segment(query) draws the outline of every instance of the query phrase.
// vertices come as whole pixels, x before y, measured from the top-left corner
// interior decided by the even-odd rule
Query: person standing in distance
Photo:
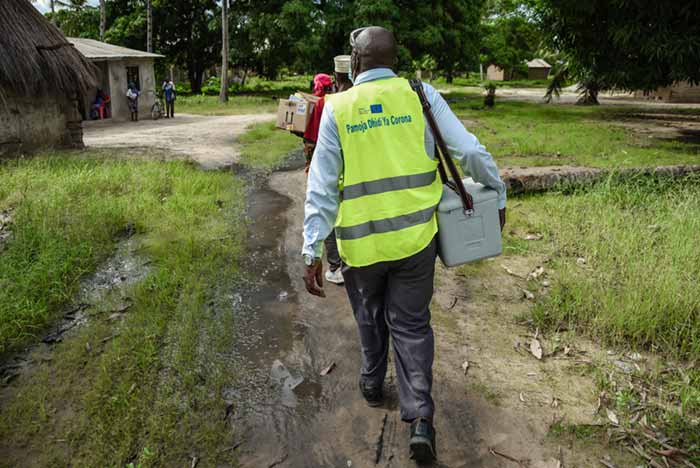
[[[366,27],[351,32],[351,73],[354,77],[354,88],[328,97],[321,120],[318,139],[309,174],[305,207],[303,258],[305,263],[304,282],[309,294],[324,297],[321,258],[324,240],[334,225],[340,254],[344,264],[343,273],[347,292],[358,325],[362,351],[362,360],[359,384],[361,393],[370,406],[380,406],[383,401],[383,382],[386,374],[389,340],[391,335],[395,359],[401,418],[409,424],[410,456],[418,462],[427,462],[436,458],[435,433],[433,424],[434,404],[431,396],[434,343],[429,306],[432,297],[437,245],[436,210],[443,190],[434,153],[434,138],[425,121],[420,101],[407,80],[396,77],[397,45],[392,31],[379,27]],[[423,84],[424,90],[452,156],[473,179],[496,190],[499,195],[501,229],[505,223],[506,188],[501,180],[493,158],[472,134],[468,132],[433,87]]]

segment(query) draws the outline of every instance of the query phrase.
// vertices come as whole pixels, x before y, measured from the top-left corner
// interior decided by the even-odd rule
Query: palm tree
[[[104,41],[105,32],[106,28],[106,9],[105,0],[100,0],[99,2],[100,18],[100,28],[99,33],[100,41]]]
[[[87,0],[51,0],[52,13],[53,12],[54,4],[58,4],[60,6],[74,10],[81,10],[87,6]]]
[[[219,102],[224,103],[228,101],[228,71],[229,49],[228,20],[228,0],[222,0],[222,53],[221,82]]]
[[[50,11],[52,15],[51,20],[51,22],[55,24],[55,0],[50,0],[49,5],[50,3]],[[37,0],[31,0],[32,3],[36,3],[39,1]]]
[[[147,16],[147,52],[152,52],[152,0],[146,0]]]

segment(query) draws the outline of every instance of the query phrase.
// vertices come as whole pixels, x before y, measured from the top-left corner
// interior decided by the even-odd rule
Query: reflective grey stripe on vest
[[[430,185],[436,180],[436,171],[434,170],[429,172],[404,176],[399,176],[359,183],[344,187],[342,195],[342,200],[348,200],[362,197],[362,196],[379,194],[381,193],[406,189],[417,188]]]
[[[437,206],[433,206],[426,209],[400,216],[371,221],[353,226],[343,227],[336,227],[336,237],[342,240],[349,240],[358,239],[369,235],[395,231],[422,224],[429,222],[436,211]]]

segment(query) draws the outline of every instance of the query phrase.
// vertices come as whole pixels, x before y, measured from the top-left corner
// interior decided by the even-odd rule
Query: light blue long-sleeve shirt
[[[323,251],[323,241],[330,233],[335,223],[340,204],[338,182],[343,170],[343,162],[340,139],[331,102],[326,101],[320,122],[318,137],[308,177],[305,209],[303,254],[321,258]],[[499,196],[499,208],[504,208],[506,203],[506,188],[499,175],[497,167],[491,155],[472,133],[467,131],[440,94],[432,86],[423,83],[424,90],[437,124],[452,156],[474,180],[496,190]],[[377,68],[362,73],[355,78],[354,86],[360,86],[366,82],[394,77],[395,73],[389,68]],[[434,137],[426,121],[425,148],[429,156],[434,157]]]

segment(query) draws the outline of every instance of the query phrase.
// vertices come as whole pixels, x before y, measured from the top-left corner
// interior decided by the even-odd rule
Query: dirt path
[[[132,122],[93,121],[85,123],[84,134],[84,141],[87,147],[102,148],[144,148],[163,149],[170,153],[181,154],[193,160],[205,169],[218,169],[229,166],[239,160],[234,141],[250,124],[274,120],[274,114],[233,115],[229,116],[207,116],[179,114],[173,119],[147,120]]]
[[[696,109],[700,108],[699,103],[671,103],[663,101],[635,98],[633,93],[617,92],[604,92],[599,94],[598,98],[601,105],[618,106],[630,106],[648,109],[668,110],[681,109]],[[503,87],[497,89],[496,94],[497,103],[499,98],[507,100],[528,102],[533,103],[542,103],[546,90],[545,88],[517,88]],[[576,104],[580,96],[576,90],[576,86],[571,86],[562,90],[560,96],[553,99],[552,104]],[[466,91],[469,92],[484,93],[483,88],[477,87],[464,87],[455,89],[437,89],[443,94],[447,96],[448,102],[450,93],[455,91],[462,92]]]
[[[592,442],[583,448],[573,444],[560,448],[561,441],[547,436],[552,423],[591,424],[599,420],[594,416],[597,398],[592,378],[572,371],[579,357],[605,356],[605,352],[589,344],[579,343],[569,357],[538,360],[524,351],[532,335],[515,321],[529,306],[520,288],[520,279],[503,271],[502,264],[524,278],[542,259],[509,257],[488,262],[479,274],[464,279],[451,270],[439,269],[432,314],[437,346],[434,373],[434,392],[438,438],[439,467],[514,467],[519,465],[491,451],[527,461],[528,467],[595,466],[608,450]],[[289,277],[282,284],[292,290],[272,294],[282,271],[273,272],[267,286],[272,285],[257,322],[265,325],[257,332],[268,337],[254,344],[256,368],[272,370],[260,379],[267,384],[264,393],[257,393],[249,409],[236,416],[240,429],[240,462],[243,467],[408,467],[416,465],[407,458],[407,426],[400,421],[393,369],[385,382],[389,401],[380,409],[368,408],[356,388],[361,354],[354,320],[344,289],[327,284],[327,299],[319,299],[306,295],[301,281],[302,269],[299,257],[305,176],[299,171],[273,174],[264,202],[277,205],[276,219],[263,221],[264,228],[287,226],[283,239],[278,232],[257,235],[267,238],[267,250],[283,255]],[[296,388],[278,381],[280,362],[293,378],[303,377],[304,382]],[[319,374],[333,362],[335,369],[323,378]],[[544,337],[540,337],[545,349],[555,346]],[[279,334],[271,347],[269,334]],[[467,372],[462,369],[464,361],[470,362]]]

